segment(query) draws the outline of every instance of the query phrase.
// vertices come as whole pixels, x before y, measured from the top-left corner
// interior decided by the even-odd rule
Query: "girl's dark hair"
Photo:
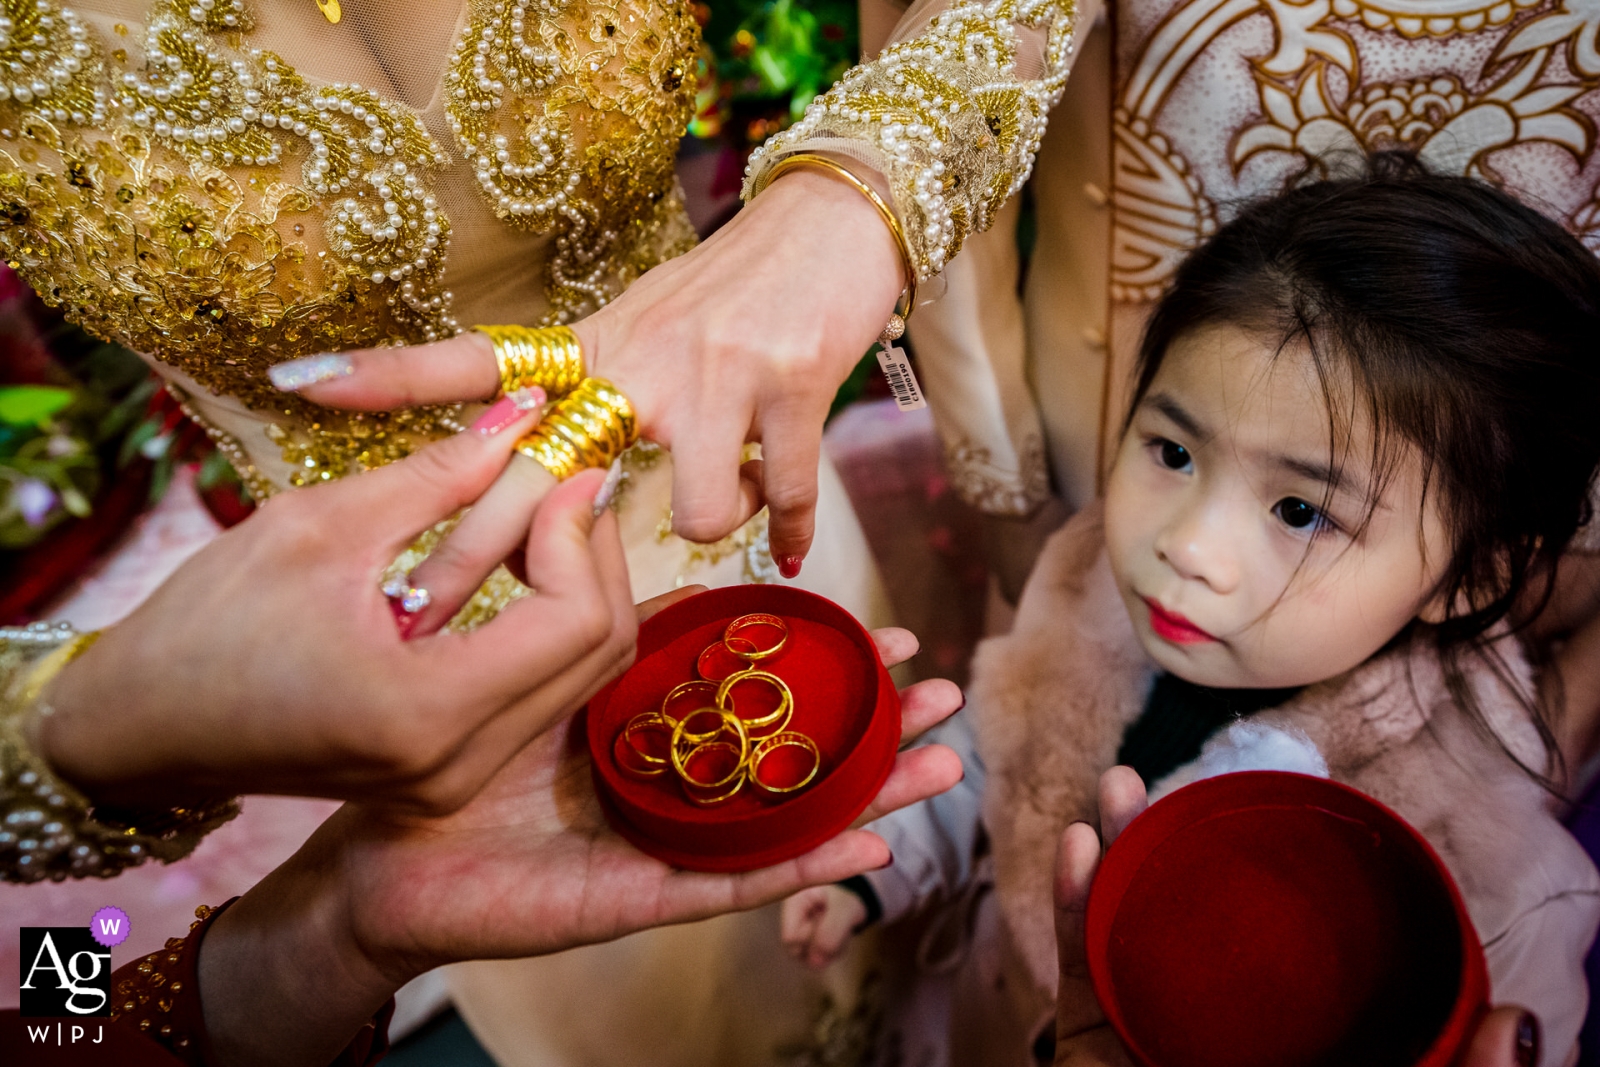
[[[1454,546],[1440,589],[1450,604],[1448,618],[1432,631],[1452,694],[1465,712],[1487,727],[1461,667],[1465,653],[1480,654],[1528,710],[1545,743],[1550,765],[1529,771],[1546,783],[1560,760],[1547,714],[1537,699],[1520,691],[1490,644],[1488,633],[1528,597],[1541,609],[1550,596],[1555,563],[1590,516],[1589,494],[1600,459],[1600,262],[1555,222],[1481,181],[1430,174],[1409,154],[1374,155],[1360,177],[1316,180],[1247,207],[1186,259],[1149,322],[1141,347],[1132,405],[1141,401],[1176,338],[1208,326],[1231,324],[1311,355],[1329,403],[1331,444],[1337,444],[1354,413],[1336,410],[1344,396],[1363,409],[1374,429],[1378,487],[1409,444],[1423,461],[1425,493],[1433,494]]]

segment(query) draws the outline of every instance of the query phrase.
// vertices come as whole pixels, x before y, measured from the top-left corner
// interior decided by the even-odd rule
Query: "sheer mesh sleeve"
[[[967,234],[988,228],[998,208],[1027,180],[1051,108],[1062,92],[1074,55],[1079,6],[1074,0],[926,0],[908,11],[883,54],[850,70],[829,92],[815,99],[802,119],[753,153],[746,175],[745,198],[758,193],[774,163],[798,151],[819,151],[856,158],[884,175],[905,229],[920,279],[936,276],[959,251]]]

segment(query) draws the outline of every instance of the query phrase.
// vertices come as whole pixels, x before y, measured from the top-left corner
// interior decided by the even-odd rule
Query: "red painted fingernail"
[[[493,436],[519,420],[527,413],[543,405],[547,398],[544,390],[536,386],[518,390],[503,397],[483,412],[472,424],[471,428],[485,436]]]
[[[802,557],[792,555],[781,557],[778,561],[779,571],[784,578],[793,579],[800,573],[803,561]]]
[[[389,604],[402,640],[408,640],[418,621],[419,613],[406,611],[397,599],[390,599]]]
[[[1541,1026],[1538,1019],[1530,1012],[1524,1012],[1518,1023],[1516,1038],[1515,1061],[1518,1067],[1535,1067],[1539,1063],[1542,1041]]]

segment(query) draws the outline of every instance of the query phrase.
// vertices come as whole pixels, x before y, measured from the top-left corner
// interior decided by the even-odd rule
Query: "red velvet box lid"
[[[1390,809],[1352,788],[1324,779],[1281,772],[1241,772],[1208,779],[1177,790],[1133,821],[1108,850],[1090,894],[1085,917],[1090,974],[1100,1003],[1137,1064],[1147,1067],[1264,1067],[1291,1064],[1361,1064],[1365,1067],[1447,1067],[1465,1047],[1488,1000],[1487,974],[1479,941],[1453,879],[1425,839]]]
[[[641,625],[635,665],[591,699],[584,723],[597,791],[611,826],[642,851],[684,869],[745,872],[800,856],[848,827],[877,793],[893,766],[901,733],[899,696],[869,635],[848,612],[825,598],[794,588],[771,585],[747,585],[707,591],[672,605]],[[817,776],[805,789],[780,799],[748,787],[728,802],[706,808],[690,803],[671,774],[641,781],[618,769],[611,748],[623,726],[638,713],[658,709],[664,696],[677,684],[695,678],[696,657],[709,645],[720,641],[726,624],[741,615],[765,612],[783,617],[790,632],[782,652],[758,665],[782,678],[794,693],[795,709],[790,726],[815,740],[823,760]]]

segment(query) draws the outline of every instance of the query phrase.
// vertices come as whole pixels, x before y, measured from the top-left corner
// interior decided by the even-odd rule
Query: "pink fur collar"
[[[1115,588],[1105,556],[1100,508],[1096,505],[1075,517],[1047,543],[1021,599],[1013,631],[979,646],[971,689],[979,749],[989,772],[983,813],[993,846],[998,901],[1005,924],[1042,997],[1054,998],[1056,967],[1050,887],[1056,840],[1068,821],[1095,818],[1098,774],[1112,765],[1125,728],[1140,713],[1153,674]],[[1318,745],[1333,776],[1391,805],[1427,835],[1461,884],[1482,938],[1491,939],[1525,909],[1542,887],[1504,875],[1509,862],[1536,873],[1551,855],[1593,884],[1594,869],[1544,810],[1542,791],[1450,702],[1437,661],[1427,652],[1380,656],[1346,675],[1309,688],[1283,707],[1259,715],[1256,720],[1300,728]],[[1484,669],[1470,676],[1491,724],[1508,748],[1535,767],[1545,759],[1535,730],[1514,698]],[[1530,671],[1514,642],[1499,643],[1515,684],[1530,686]],[[1180,784],[1192,766],[1171,776]]]

